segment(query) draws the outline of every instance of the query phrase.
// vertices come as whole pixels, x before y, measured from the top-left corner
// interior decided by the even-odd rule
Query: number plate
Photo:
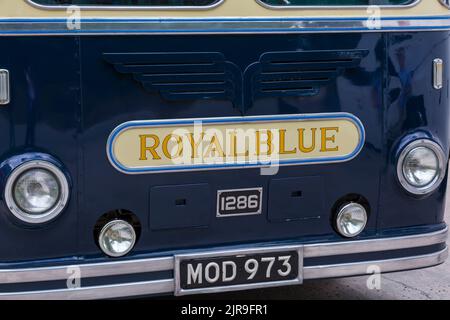
[[[262,196],[263,192],[262,188],[251,188],[249,189],[221,190],[218,191],[217,196],[217,217],[227,217],[245,215],[254,215],[261,214],[262,210]]]
[[[302,283],[303,257],[303,247],[284,247],[217,252],[194,255],[179,255],[175,257],[175,263],[176,295],[180,295],[239,290],[255,288],[277,286]]]

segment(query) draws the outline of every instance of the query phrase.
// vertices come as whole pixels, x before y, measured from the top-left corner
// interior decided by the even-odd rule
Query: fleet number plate
[[[243,215],[252,215],[261,214],[262,210],[262,204],[263,188],[251,188],[249,189],[221,190],[218,191],[217,196],[217,217],[227,217]]]

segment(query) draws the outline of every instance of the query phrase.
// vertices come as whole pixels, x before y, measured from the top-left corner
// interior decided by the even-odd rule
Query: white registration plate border
[[[293,285],[298,285],[303,283],[303,256],[303,246],[295,245],[291,246],[262,247],[258,248],[247,248],[231,250],[226,250],[210,251],[199,253],[175,255],[174,260],[175,295],[179,296],[208,293],[214,293],[236,291],[251,289],[274,287]],[[275,252],[282,252],[284,251],[297,251],[298,255],[298,277],[294,279],[278,281],[261,282],[257,283],[233,285],[229,286],[220,286],[207,288],[191,289],[181,289],[181,279],[180,274],[181,270],[180,266],[182,260],[209,258],[217,258],[226,256],[260,254]]]

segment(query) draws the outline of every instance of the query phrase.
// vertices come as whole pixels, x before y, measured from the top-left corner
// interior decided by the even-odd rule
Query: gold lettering
[[[237,157],[247,157],[249,156],[249,152],[247,149],[244,153],[240,153],[240,155],[237,151],[237,139],[236,132],[232,132],[231,135],[231,146],[232,156]],[[246,142],[246,147],[248,145],[247,143]],[[244,141],[247,142],[247,139]]]
[[[163,141],[162,148],[164,154],[168,159],[172,159],[180,157],[183,151],[182,137],[178,135],[172,134],[168,134]],[[176,140],[177,146],[177,151],[174,156],[169,150],[169,143],[173,138]]]
[[[334,133],[331,137],[326,134],[330,131],[335,131],[336,133],[340,132],[338,127],[323,127],[325,128],[320,128],[321,132],[321,148],[320,152],[327,152],[338,151],[339,147],[337,146],[333,148],[327,146],[327,142],[331,142],[335,143],[336,137]]]
[[[309,147],[305,147],[305,142],[304,144],[305,138],[305,129],[301,128],[303,129],[298,129],[299,137],[299,150],[303,153],[309,153],[313,151],[315,149],[316,145],[316,133],[317,129],[315,128],[311,128],[311,146]]]
[[[286,150],[286,129],[283,129],[279,130],[280,151],[279,154],[281,155],[290,154],[294,154],[298,151],[297,150],[295,146],[294,149],[290,150]]]
[[[205,157],[210,157],[208,156],[214,157],[214,154],[218,153],[219,155],[219,157],[225,157],[225,154],[222,147],[216,134],[215,133],[211,139],[211,140],[207,150],[205,153]]]
[[[261,131],[256,131],[256,155],[258,156],[263,155],[268,156],[272,154],[273,152],[273,145],[272,141],[273,139],[273,135],[270,129],[268,129],[267,131],[266,129],[267,140],[266,138],[267,149],[267,153],[263,154],[261,154]]]
[[[150,135],[140,135],[140,160],[144,161],[148,160],[147,153],[148,152],[152,153],[153,160],[160,160],[161,158],[158,154],[155,149],[160,145],[160,140],[158,136],[153,134],[148,134]],[[148,146],[147,143],[148,138],[149,139],[153,139],[154,142],[152,146]]]
[[[191,155],[192,159],[198,158],[199,156],[199,149],[198,151],[199,146],[202,142],[205,135],[205,134],[203,131],[200,135],[200,137],[199,141],[195,141],[194,134],[189,132],[188,137],[191,147],[191,151],[192,151]]]

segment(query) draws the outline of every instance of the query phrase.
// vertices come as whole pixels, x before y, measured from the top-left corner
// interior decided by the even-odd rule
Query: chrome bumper
[[[46,281],[67,280],[69,268],[77,267],[80,272],[82,279],[89,278],[147,273],[174,270],[174,256],[157,258],[90,264],[70,265],[41,268],[13,269],[0,269],[0,284],[9,284],[42,282]],[[170,293],[175,293],[175,279],[168,279],[77,288],[71,289],[64,289],[7,293],[0,293],[0,299],[101,299],[147,295]],[[380,252],[430,246],[445,243],[448,233],[448,228],[439,231],[423,234],[407,236],[343,242],[299,245],[303,248],[304,258],[315,258],[351,254]],[[443,263],[448,255],[448,246],[445,249],[424,255],[412,256],[392,259],[336,264],[307,266],[303,268],[303,276],[304,280],[313,279],[363,275],[367,274],[368,267],[375,265],[379,267],[382,273],[434,266]]]

